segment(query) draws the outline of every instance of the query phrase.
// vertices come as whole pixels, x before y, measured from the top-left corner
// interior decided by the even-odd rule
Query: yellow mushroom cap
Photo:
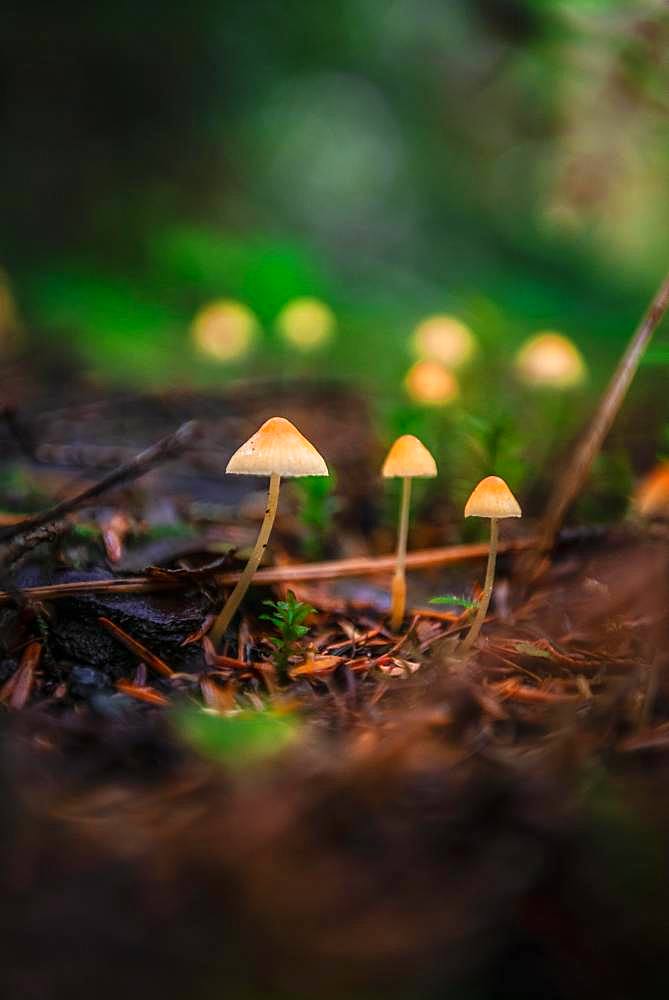
[[[397,477],[435,477],[437,473],[437,467],[434,457],[418,438],[413,435],[403,435],[394,442],[389,451],[382,467],[382,476],[386,478]]]
[[[459,386],[458,381],[453,373],[439,362],[428,360],[422,360],[416,362],[409,370],[404,379],[404,385],[407,393],[414,401],[423,405],[431,405],[435,406],[446,405],[453,402],[459,396]]]
[[[482,480],[473,491],[465,507],[465,518],[474,516],[494,519],[515,518],[522,517],[522,511],[518,502],[504,480],[495,476],[491,476]]]
[[[638,513],[645,517],[656,517],[669,515],[669,462],[665,461],[656,466],[642,481],[635,494],[633,504]]]
[[[272,417],[265,422],[254,435],[250,438],[233,454],[226,468],[227,473],[250,475],[269,476],[276,474],[284,477],[329,476],[325,461],[316,449],[289,420],[282,417]]]
[[[457,318],[447,315],[433,315],[422,320],[414,330],[412,339],[414,351],[420,359],[440,362],[448,367],[456,368],[470,360],[476,350],[476,341],[470,329]]]
[[[581,384],[586,378],[587,370],[583,356],[573,342],[566,337],[556,333],[546,332],[535,335],[523,345],[517,355],[515,365],[519,377],[528,384],[540,387],[567,389]]]

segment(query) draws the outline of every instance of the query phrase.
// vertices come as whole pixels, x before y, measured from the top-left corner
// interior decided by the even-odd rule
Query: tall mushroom
[[[489,518],[491,522],[491,536],[485,584],[475,619],[468,634],[461,644],[459,652],[463,654],[467,653],[477,640],[488,611],[493,589],[498,546],[498,523],[500,519],[522,517],[522,511],[519,504],[504,480],[495,476],[490,476],[481,481],[470,496],[465,508],[465,517],[478,517]]]
[[[281,477],[329,476],[325,461],[316,449],[289,420],[281,417],[272,417],[263,424],[256,433],[233,454],[226,468],[227,473],[269,477],[268,500],[264,518],[253,550],[244,571],[213,626],[209,636],[215,646],[219,643],[240,604],[259,565],[268,542],[277,511]]]
[[[403,435],[394,442],[386,458],[382,468],[383,478],[402,478],[402,493],[399,518],[396,566],[392,582],[391,597],[391,627],[395,632],[399,629],[405,614],[406,602],[406,582],[405,571],[411,488],[411,481],[413,477],[430,478],[437,476],[437,465],[432,455],[419,439],[412,435]]]

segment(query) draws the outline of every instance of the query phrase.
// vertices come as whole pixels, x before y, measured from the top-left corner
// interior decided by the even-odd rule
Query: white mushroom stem
[[[486,575],[484,589],[479,604],[476,616],[468,634],[461,644],[459,651],[462,655],[468,653],[477,640],[488,613],[494,584],[499,535],[497,518],[491,518],[491,536]]]
[[[253,550],[245,568],[239,580],[215,622],[209,634],[211,640],[215,648],[222,639],[240,604],[261,561],[267,546],[277,512],[280,487],[280,476],[275,473],[270,476],[267,506],[262,524]]]
[[[411,489],[411,477],[403,477],[399,520],[396,565],[391,588],[391,629],[397,633],[400,628],[405,615],[406,603],[406,556],[409,520]]]

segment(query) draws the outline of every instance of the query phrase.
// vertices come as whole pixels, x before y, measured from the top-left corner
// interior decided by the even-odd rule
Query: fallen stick
[[[23,536],[53,522],[59,521],[83,506],[118,486],[123,485],[143,475],[159,463],[178,457],[184,449],[190,445],[196,437],[199,427],[196,421],[191,421],[184,424],[175,432],[163,438],[111,472],[97,483],[89,487],[72,497],[62,501],[47,510],[0,529],[0,541],[6,542],[19,535]]]
[[[199,427],[194,420],[183,425],[174,433],[165,437],[116,469],[97,483],[41,513],[18,521],[0,528],[0,543],[4,543],[0,549],[0,577],[8,586],[7,571],[30,550],[45,541],[53,541],[66,531],[69,526],[71,513],[119,485],[125,484],[145,474],[160,463],[177,457],[194,439]]]
[[[662,320],[669,306],[669,275],[667,275],[654,297],[648,309],[634,333],[581,442],[576,448],[564,474],[558,478],[540,526],[538,551],[532,568],[536,570],[539,560],[552,549],[567,512],[586,482],[594,462],[616,418],[638,369],[644,353],[656,329]]]
[[[301,581],[329,580],[352,576],[364,576],[394,572],[395,554],[377,557],[362,557],[316,563],[291,564],[259,570],[253,578],[253,585],[268,585]],[[95,581],[81,581],[23,588],[20,592],[26,600],[49,600],[91,593],[147,593],[188,587],[203,578],[199,573],[192,578],[182,574],[173,576],[142,576]],[[407,569],[424,569],[488,557],[488,543],[472,544],[421,550],[407,554]],[[536,538],[530,537],[503,543],[499,546],[500,553],[524,551],[536,546]],[[211,579],[220,586],[235,585],[241,574],[237,572],[217,573],[212,571]],[[0,605],[12,602],[16,597],[7,591],[0,591]]]

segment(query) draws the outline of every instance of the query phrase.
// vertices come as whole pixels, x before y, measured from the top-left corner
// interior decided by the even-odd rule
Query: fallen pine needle
[[[170,677],[175,673],[163,660],[125,632],[123,629],[105,617],[99,617],[98,620],[103,627],[108,631],[123,645],[149,666],[165,677]]]

